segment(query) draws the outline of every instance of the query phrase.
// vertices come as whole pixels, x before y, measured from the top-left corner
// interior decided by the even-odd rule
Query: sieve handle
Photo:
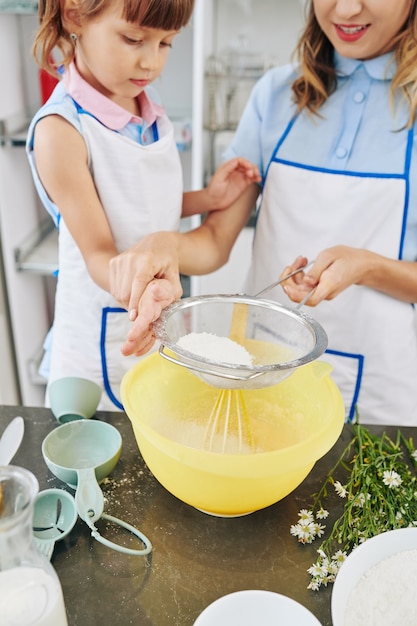
[[[253,297],[258,298],[274,288],[284,282],[288,279],[300,272],[305,270],[316,261],[312,260],[304,266],[297,269],[284,276],[273,283],[269,285],[253,296]],[[304,305],[304,300],[303,303]]]
[[[177,358],[168,354],[164,350],[165,347],[162,343],[159,348],[159,354],[167,360],[175,364],[197,372],[213,376],[220,378],[239,381],[248,381],[260,377],[264,372],[253,372],[246,375],[240,375],[223,372],[219,372],[206,367],[202,367],[199,365],[177,359]]]

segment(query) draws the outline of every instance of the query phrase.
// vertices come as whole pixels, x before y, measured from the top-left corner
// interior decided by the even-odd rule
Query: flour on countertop
[[[351,593],[348,600],[344,626],[415,626],[417,622],[417,602],[415,592],[417,576],[417,550],[408,550],[389,557],[369,569],[361,578]]]
[[[199,333],[193,332],[183,336],[177,341],[177,345],[187,351],[210,360],[231,364],[248,366],[252,365],[253,358],[249,352],[240,344],[227,337],[205,332]]]

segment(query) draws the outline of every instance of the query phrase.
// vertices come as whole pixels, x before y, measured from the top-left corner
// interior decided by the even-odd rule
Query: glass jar
[[[0,467],[0,621],[3,626],[67,626],[66,612],[60,583],[57,574],[48,559],[37,550],[33,541],[32,527],[34,503],[39,488],[38,481],[32,473],[25,469],[14,466]]]

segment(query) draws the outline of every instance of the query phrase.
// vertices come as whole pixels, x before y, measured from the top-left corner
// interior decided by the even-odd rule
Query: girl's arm
[[[253,183],[258,183],[261,179],[258,168],[246,159],[236,157],[220,165],[212,177],[206,188],[198,191],[186,192],[183,196],[182,217],[225,209],[235,202],[246,189],[249,186]]]
[[[59,208],[61,214],[85,261],[89,274],[98,286],[108,291],[110,290],[108,263],[117,253],[110,228],[103,208],[98,197],[87,163],[87,150],[83,139],[77,130],[63,118],[57,115],[50,115],[40,120],[36,126],[34,142],[34,152],[37,170],[41,181],[50,198]]]

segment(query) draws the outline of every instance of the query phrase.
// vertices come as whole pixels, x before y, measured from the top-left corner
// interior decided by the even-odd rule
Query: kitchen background
[[[25,131],[28,121],[42,101],[41,77],[30,51],[37,20],[35,2],[0,0],[0,350],[0,404],[43,405],[45,381],[37,372],[43,352],[42,344],[52,321],[57,264],[57,237],[51,220],[38,201],[24,151]],[[231,138],[237,121],[254,82],[270,65],[288,63],[302,24],[304,0],[197,0],[191,24],[176,38],[163,76],[154,84],[175,126],[183,165],[185,189],[198,189],[207,181]],[[226,267],[206,277],[193,278],[184,285],[191,294],[239,291],[249,262],[252,230],[249,224],[239,238]],[[198,218],[184,221],[183,228],[187,229],[198,223]]]

